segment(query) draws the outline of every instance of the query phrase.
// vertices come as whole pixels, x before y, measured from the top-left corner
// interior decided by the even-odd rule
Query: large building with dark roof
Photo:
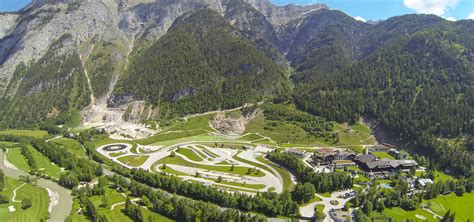
[[[399,160],[381,159],[381,160],[370,154],[366,155],[360,155],[356,156],[353,160],[357,165],[361,169],[370,174],[368,176],[375,175],[387,175],[395,172],[401,170],[408,170],[419,165],[415,160]]]

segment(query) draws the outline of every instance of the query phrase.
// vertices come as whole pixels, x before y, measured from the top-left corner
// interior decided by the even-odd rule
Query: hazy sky
[[[279,5],[293,4],[304,5],[315,3],[323,3],[328,5],[331,9],[335,9],[343,11],[352,16],[360,20],[379,20],[398,15],[413,13],[424,13],[435,14],[451,20],[458,20],[470,18],[474,20],[474,0],[271,0],[274,4]],[[0,12],[9,11],[15,11],[27,5],[32,0],[0,0]]]

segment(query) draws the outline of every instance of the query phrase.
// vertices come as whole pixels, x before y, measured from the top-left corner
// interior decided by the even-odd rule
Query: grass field
[[[38,171],[52,177],[59,178],[61,172],[60,167],[54,164],[46,157],[38,151],[32,147],[28,145],[28,148],[32,154],[38,167]],[[14,148],[8,150],[7,157],[8,161],[15,165],[18,168],[28,173],[31,169],[25,157],[21,153],[21,148]]]
[[[186,121],[174,124],[174,125],[166,129],[165,132],[168,131],[182,131],[198,129],[202,129],[204,130],[213,132],[214,130],[210,127],[209,122],[215,115],[213,114],[209,114],[207,115],[197,116],[190,118]]]
[[[334,130],[338,132],[339,136],[339,141],[336,145],[342,146],[343,145],[352,145],[350,146],[356,145],[371,144],[375,144],[375,140],[373,136],[372,135],[370,128],[360,123],[357,123],[352,126],[348,126],[347,124],[337,124],[334,128]]]
[[[219,172],[234,174],[237,174],[245,176],[263,177],[265,175],[263,172],[255,171],[251,174],[247,174],[249,168],[245,167],[236,166],[234,167],[234,171],[230,171],[230,166],[217,166],[219,165],[213,166],[200,164],[196,164],[186,161],[180,157],[179,156],[171,157],[167,157],[163,158],[158,161],[158,164],[164,164],[162,163],[180,165],[190,167],[197,168],[205,170],[209,170]]]
[[[104,215],[108,221],[133,222],[130,218],[123,213],[123,210],[125,206],[124,204],[120,204],[113,209],[114,210],[110,209],[113,204],[117,203],[121,203],[126,201],[126,197],[115,190],[110,188],[106,188],[105,193],[106,198],[107,196],[108,206],[101,205],[103,204],[103,195],[91,197],[91,200],[94,205],[98,209],[98,213]],[[145,208],[141,208],[144,216],[145,220],[151,219],[151,221],[158,221],[169,222],[174,220],[172,220]],[[76,222],[85,222],[90,220],[83,215],[81,215],[76,213],[79,206],[77,201],[75,201],[72,213],[71,214],[71,221]]]
[[[315,211],[319,212],[320,215],[324,215],[323,210],[324,212],[324,205],[320,204],[318,204],[314,207],[316,208]]]
[[[55,143],[63,147],[74,154],[80,157],[87,157],[87,155],[83,148],[82,149],[82,145],[76,140],[69,138],[61,137],[63,138],[59,138],[49,141]]]
[[[150,156],[146,155],[129,155],[127,156],[120,157],[116,160],[118,160],[123,163],[130,166],[135,167],[141,166],[148,158]]]
[[[261,136],[254,133],[251,133],[244,135],[238,138],[240,140],[252,141],[261,140],[265,138]]]
[[[7,160],[14,165],[19,169],[25,172],[29,172],[30,171],[30,167],[26,159],[21,153],[21,149],[19,148],[11,148],[13,149],[9,149],[7,154],[6,155]]]
[[[260,189],[265,188],[265,185],[263,184],[244,184],[244,183],[228,181],[222,180],[223,181],[219,182],[220,184],[236,186],[244,188],[255,189]],[[213,180],[216,182],[217,182],[217,180]]]
[[[17,202],[12,202],[13,190],[17,188],[23,184],[23,182],[7,177],[5,177],[5,190],[2,192],[9,197],[10,203],[6,204],[0,204],[0,217],[1,221],[10,222],[20,222],[39,221],[42,219],[47,219],[48,213],[49,197],[46,190],[42,188],[30,184],[26,184],[16,191],[17,195],[14,200],[21,200],[26,197],[30,198],[32,202],[32,207],[25,210],[21,210],[21,203]],[[15,206],[16,211],[10,213],[8,210],[8,206]]]
[[[258,168],[260,168],[267,171],[272,174],[274,174],[272,170],[266,166],[262,164],[261,164],[251,161],[238,157],[238,154],[237,154],[232,157],[232,158],[238,161],[242,161],[241,162],[249,164]]]
[[[317,202],[322,200],[322,199],[316,196],[313,197],[313,198],[306,203],[305,203],[299,206],[302,207],[303,207],[308,205],[314,202]]]
[[[438,221],[437,219],[433,218],[433,215],[424,210],[420,209],[417,209],[413,211],[407,211],[402,209],[398,207],[393,207],[395,208],[385,208],[382,214],[393,219],[396,221],[404,221],[409,220],[420,221],[424,221],[419,218],[426,218],[427,221],[434,221],[432,222]]]
[[[437,181],[446,181],[451,179],[451,180],[455,179],[453,177],[444,173],[440,171],[436,170],[435,172],[434,179],[435,183]]]
[[[393,160],[397,159],[393,157],[393,156],[386,152],[372,152],[371,154],[375,156],[380,159],[384,159],[384,158]]]
[[[474,207],[474,193],[466,193],[461,197],[456,196],[453,192],[451,194],[443,196],[438,197],[427,201],[430,205],[430,209],[439,215],[443,216],[448,210],[456,213],[456,221],[467,221],[468,219],[472,220],[474,219],[474,215],[473,211]]]
[[[108,153],[109,156],[113,157],[117,157],[125,154],[125,152],[121,151],[122,152],[118,152]]]
[[[178,151],[177,152],[185,156],[189,159],[193,161],[200,162],[204,159],[202,158],[195,153],[192,149],[188,148],[180,148],[176,150]]]
[[[38,167],[38,171],[42,172],[47,175],[57,178],[59,178],[61,171],[59,166],[52,163],[48,158],[38,151],[32,147],[28,145],[28,147],[34,158]]]
[[[3,147],[7,148],[15,146],[15,143],[3,141],[0,141],[0,148],[5,148]]]
[[[39,130],[2,130],[4,131],[0,131],[0,134],[7,134],[23,136],[27,136],[39,138],[43,138],[49,135],[47,131]]]

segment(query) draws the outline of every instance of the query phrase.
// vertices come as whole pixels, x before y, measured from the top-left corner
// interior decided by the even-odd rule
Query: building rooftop
[[[365,163],[373,162],[377,159],[376,158],[374,155],[368,154],[366,155],[359,155],[355,157],[355,161],[356,160],[360,162]]]
[[[348,164],[355,163],[353,161],[349,160],[334,160],[333,162],[336,164]]]

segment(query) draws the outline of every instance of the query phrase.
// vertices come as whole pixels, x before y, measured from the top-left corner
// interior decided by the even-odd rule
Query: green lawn
[[[28,144],[28,148],[32,154],[38,167],[38,171],[52,177],[59,178],[61,172],[60,167],[54,164],[46,157],[38,151],[29,145]],[[31,169],[25,157],[21,153],[21,148],[15,148],[13,149],[9,149],[7,156],[8,161],[15,165],[18,168],[28,173]]]
[[[324,205],[320,204],[317,204],[315,207],[317,212],[318,210],[319,214],[324,215],[323,210],[324,212]],[[327,218],[327,215],[326,216]]]
[[[118,160],[123,163],[130,166],[135,167],[141,166],[149,157],[148,155],[129,155],[121,157],[120,157],[116,160]]]
[[[241,162],[249,164],[258,168],[260,168],[267,171],[272,174],[274,174],[274,173],[271,169],[266,166],[262,164],[251,161],[238,157],[238,154],[237,154],[232,157],[232,158],[238,161],[242,161]]]
[[[331,194],[328,192],[324,192],[326,193],[317,193],[320,195],[324,197],[331,197]]]
[[[347,124],[337,124],[334,129],[334,130],[338,131],[339,137],[339,141],[336,145],[356,145],[371,144],[375,144],[375,140],[372,136],[371,131],[368,127],[362,124],[358,123],[354,124],[356,125],[351,126],[347,126]]]
[[[113,204],[117,203],[126,202],[126,197],[121,194],[114,189],[106,188],[105,196],[107,197],[108,203],[107,207],[102,205],[103,201],[103,195],[99,196],[94,196],[90,198],[92,202],[97,208],[99,214],[104,214],[108,221],[133,222],[130,218],[123,213],[123,211],[125,204],[118,205],[112,210],[110,209]],[[153,220],[150,221],[158,221],[169,222],[173,220],[151,211],[145,208],[141,208],[146,220],[149,218]],[[84,215],[80,215],[76,213],[78,208],[78,204],[75,200],[75,205],[71,214],[71,221],[77,222],[90,221]]]
[[[474,210],[474,193],[466,193],[461,197],[456,196],[453,192],[451,194],[443,196],[438,197],[427,201],[430,205],[430,209],[439,215],[443,216],[448,210],[456,213],[456,221],[466,221],[469,219],[474,220],[473,208]]]
[[[183,122],[177,123],[170,127],[165,130],[167,131],[180,131],[191,130],[200,129],[213,132],[214,130],[210,127],[209,122],[215,115],[213,114],[207,114],[209,115],[205,115],[188,118],[188,120]]]
[[[201,145],[197,145],[198,148],[205,150],[207,154],[213,158],[219,157],[220,156],[211,151],[207,148],[206,147]]]
[[[223,181],[219,182],[220,184],[236,186],[244,188],[255,189],[260,189],[265,188],[265,185],[263,184],[244,184],[244,183],[228,181],[222,180]],[[217,182],[217,180],[213,180],[216,182]]]
[[[195,153],[192,149],[188,148],[180,148],[176,150],[178,151],[177,152],[185,156],[189,159],[193,161],[200,162],[204,159],[202,158]]]
[[[118,152],[108,153],[109,156],[113,157],[117,157],[125,154],[125,152],[121,151],[122,152]]]
[[[283,190],[287,190],[291,191],[293,189],[294,185],[293,181],[291,179],[291,175],[288,171],[283,168],[282,168],[276,164],[265,159],[261,156],[260,156],[255,159],[257,160],[268,165],[273,166],[274,170],[275,168],[281,176],[283,180]]]
[[[444,181],[451,180],[455,179],[453,177],[444,173],[440,171],[436,170],[434,174],[434,180],[435,182],[440,181]]]
[[[398,207],[393,207],[395,208],[385,208],[382,214],[393,219],[396,221],[407,221],[405,220],[423,221],[419,218],[426,218],[427,221],[434,221],[432,222],[439,221],[433,217],[433,215],[424,210],[420,209],[417,209],[413,211],[407,211],[402,209]]]
[[[302,207],[303,207],[308,205],[314,202],[317,202],[322,200],[322,199],[316,196],[313,197],[313,198],[306,203],[305,203],[299,206]]]
[[[163,169],[163,167],[160,167],[160,171],[165,173],[170,174],[177,176],[189,176],[189,175],[180,171],[178,171],[169,166],[167,166],[166,169]],[[154,167],[153,168],[154,170]]]
[[[27,136],[39,138],[43,138],[49,135],[47,131],[39,130],[2,130],[4,131],[0,131],[0,134],[7,134],[23,136]]]
[[[384,158],[393,160],[397,159],[393,157],[393,156],[386,152],[372,152],[371,154],[375,156],[380,159],[384,159]]]
[[[32,202],[32,207],[25,210],[21,210],[21,203],[12,202],[13,190],[17,188],[23,184],[23,182],[7,177],[5,177],[5,189],[2,193],[6,195],[10,198],[10,203],[4,204],[0,204],[0,215],[1,221],[10,222],[21,222],[38,221],[41,219],[47,219],[48,213],[49,197],[46,190],[42,188],[29,184],[25,185],[16,191],[17,195],[15,198],[17,200],[21,200],[26,197],[30,198]],[[8,210],[8,206],[14,206],[17,211],[10,213]]]
[[[29,145],[28,146],[28,147],[34,158],[38,167],[38,171],[50,176],[57,178],[59,178],[61,171],[59,166],[55,164],[52,163],[48,158],[38,151]]]
[[[247,134],[243,136],[239,137],[239,141],[240,140],[252,141],[261,140],[265,138],[254,133],[249,133],[251,134]]]
[[[76,140],[69,138],[61,137],[63,138],[59,138],[49,141],[59,145],[76,155],[80,157],[86,157],[88,156],[82,147],[82,145]]]
[[[15,145],[15,143],[3,141],[0,141],[0,148],[6,147],[7,148],[11,147]]]
[[[163,158],[158,161],[158,164],[162,164],[164,163],[169,164],[173,164],[191,167],[220,172],[228,173],[233,174],[237,174],[246,176],[263,177],[265,174],[262,172],[254,171],[251,175],[247,174],[249,168],[245,167],[236,166],[234,167],[234,171],[230,171],[230,166],[215,166],[199,164],[195,164],[187,161],[178,156],[172,157],[167,157]]]
[[[14,165],[19,169],[25,172],[29,172],[30,171],[30,167],[26,159],[21,153],[21,149],[19,148],[12,148],[14,149],[9,149],[7,154],[6,156],[8,161]]]

